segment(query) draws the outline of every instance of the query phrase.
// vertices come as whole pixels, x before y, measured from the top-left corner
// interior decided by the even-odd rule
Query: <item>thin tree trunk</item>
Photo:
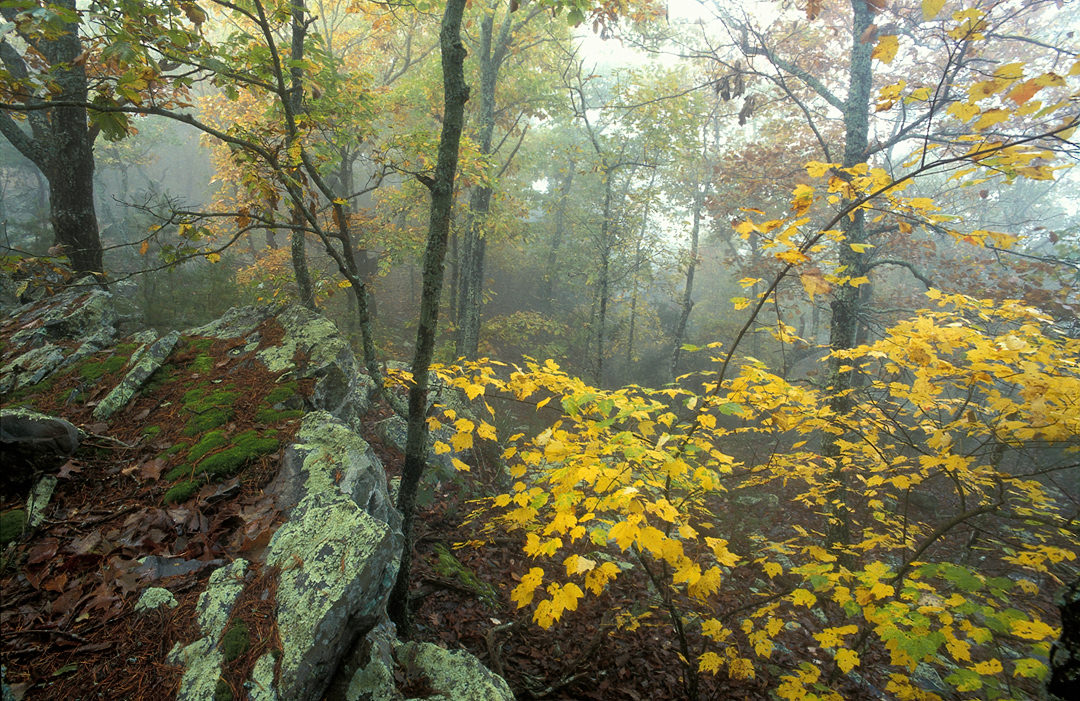
[[[677,376],[679,363],[681,356],[683,342],[688,324],[688,320],[694,305],[693,296],[693,288],[699,252],[699,247],[701,211],[708,186],[705,181],[695,187],[695,192],[691,236],[691,243],[688,256],[686,279],[680,307],[680,315],[673,336],[673,347],[670,374],[672,380]]]
[[[464,120],[464,107],[470,93],[465,83],[463,66],[466,52],[461,40],[460,30],[466,0],[448,0],[440,31],[444,93],[444,116],[434,178],[425,182],[431,193],[430,221],[424,260],[422,298],[415,353],[412,365],[413,382],[409,392],[409,413],[404,465],[397,504],[403,518],[404,543],[399,571],[388,604],[389,614],[402,635],[408,635],[411,625],[408,597],[411,569],[416,491],[426,463],[427,426],[426,417],[429,371],[435,344],[445,256],[452,212],[454,183]]]
[[[290,97],[293,113],[298,115],[303,108],[303,68],[301,63],[304,55],[304,43],[306,35],[305,0],[292,0],[290,84]],[[305,245],[305,232],[302,227],[304,216],[299,202],[293,202],[292,222],[294,226],[291,232],[291,257],[300,300],[305,307],[314,310],[316,306],[313,285],[307,263]],[[343,255],[352,257],[352,251],[346,250]]]
[[[873,22],[873,15],[869,6],[861,0],[851,0],[853,14],[851,62],[848,94],[844,109],[845,136],[844,167],[851,167],[865,160],[869,139],[869,108],[872,85],[872,71],[871,54],[874,43],[862,41],[862,37]],[[832,464],[831,475],[834,485],[830,498],[833,508],[829,542],[841,547],[850,542],[848,487],[840,462],[841,449],[839,441],[848,437],[829,434],[823,443],[822,454]],[[830,346],[833,351],[850,349],[856,346],[860,321],[860,290],[846,285],[839,288],[831,305]],[[855,399],[849,394],[854,385],[854,372],[841,372],[842,360],[835,358],[830,361],[830,382],[833,392],[830,406],[837,416],[842,417],[853,409]],[[854,277],[866,275],[865,254],[857,252],[849,245],[841,245],[838,263]],[[859,209],[844,221],[843,228],[847,244],[864,243],[866,238],[863,210]]]
[[[565,230],[565,226],[567,202],[572,186],[576,164],[574,161],[570,161],[558,195],[554,219],[553,235],[544,278],[543,303],[549,307],[554,301],[556,270],[558,256]]]

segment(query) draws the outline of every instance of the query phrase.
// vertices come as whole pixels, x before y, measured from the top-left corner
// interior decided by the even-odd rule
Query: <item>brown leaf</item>
[[[68,577],[67,574],[62,573],[43,583],[42,588],[47,591],[53,591],[57,593],[61,593],[63,592],[68,581]]]
[[[69,479],[72,474],[76,474],[82,471],[83,467],[78,461],[73,459],[67,461],[60,469],[57,476],[61,479]]]
[[[161,473],[165,467],[165,461],[160,458],[156,458],[140,465],[140,473],[143,479],[154,480],[159,479]]]
[[[36,565],[47,561],[51,559],[56,555],[59,545],[59,541],[55,538],[44,538],[28,552],[27,565]]]

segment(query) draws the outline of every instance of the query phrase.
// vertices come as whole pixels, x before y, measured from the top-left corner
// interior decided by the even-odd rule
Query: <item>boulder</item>
[[[135,351],[130,362],[131,368],[117,386],[98,404],[93,413],[94,420],[105,421],[118,411],[125,407],[146,381],[164,362],[175,347],[179,338],[179,332],[173,331],[148,346],[144,345]]]
[[[276,507],[283,512],[293,508],[309,495],[336,491],[347,497],[374,518],[390,526],[393,531],[400,532],[402,518],[390,499],[385,471],[381,463],[369,445],[346,425],[324,411],[306,413],[294,444],[287,448],[277,475],[265,491],[276,494]]]
[[[20,407],[0,409],[0,462],[4,467],[0,481],[0,488],[18,490],[29,486],[40,473],[56,471],[74,454],[80,443],[79,429],[66,420],[49,416]]]
[[[346,701],[403,701],[406,697],[396,688],[394,671],[390,664],[400,668],[405,678],[420,682],[429,690],[424,699],[444,701],[513,701],[514,696],[504,679],[487,669],[472,655],[462,650],[450,651],[430,643],[392,641],[392,663],[385,660],[385,652],[373,644],[370,663],[354,675],[346,693]]]
[[[276,622],[283,647],[276,692],[283,698],[301,701],[321,698],[341,660],[351,647],[385,615],[385,605],[396,576],[399,562],[401,535],[384,523],[375,519],[342,494],[332,491],[308,496],[295,508],[289,521],[278,530],[268,546],[267,564],[280,568],[277,590]]]
[[[202,637],[185,646],[177,643],[167,656],[166,662],[185,667],[176,698],[180,701],[206,701],[214,698],[221,672],[224,657],[219,645],[233,609],[243,590],[248,563],[241,558],[217,570],[210,576],[207,588],[200,596],[197,607],[197,621]]]

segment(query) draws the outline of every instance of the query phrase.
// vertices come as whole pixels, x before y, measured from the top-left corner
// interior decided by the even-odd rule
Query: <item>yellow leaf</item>
[[[773,562],[765,562],[763,567],[767,575],[771,578],[782,574],[783,570],[782,566],[780,564]]]
[[[1011,632],[1019,637],[1030,640],[1038,641],[1056,638],[1058,634],[1058,630],[1051,626],[1041,621],[1034,620],[1030,621],[1017,620],[1012,622],[1011,627]]]
[[[482,438],[493,441],[498,440],[494,426],[491,425],[483,421],[481,421],[479,426],[475,432]]]
[[[983,112],[980,117],[973,126],[976,131],[980,131],[994,125],[1007,120],[1011,114],[1008,110],[1000,109],[991,109]]]
[[[872,58],[877,59],[885,64],[890,64],[895,57],[898,49],[898,37],[894,35],[886,35],[881,37],[872,52]]]
[[[596,561],[575,554],[568,557],[564,562],[568,576],[579,574],[590,571],[597,565]]]
[[[792,591],[792,601],[794,605],[802,605],[808,608],[812,607],[816,602],[816,596],[812,593],[805,589],[800,588]]]
[[[218,253],[209,253],[204,256],[211,263],[218,263],[221,259],[221,255]]]
[[[509,494],[501,494],[494,499],[495,506],[499,507],[503,507],[507,506],[510,502],[511,498]]]
[[[797,265],[810,260],[809,257],[800,251],[795,249],[789,249],[776,254],[775,258],[792,265]]]
[[[444,442],[436,440],[433,445],[435,455],[450,453],[452,449],[449,445]]]
[[[948,107],[947,112],[963,122],[967,122],[981,111],[977,105],[964,102],[954,102]]]
[[[337,286],[342,289],[346,289],[352,287],[352,283],[348,279],[342,280],[337,283]]]
[[[848,673],[855,667],[859,665],[859,658],[858,653],[852,650],[844,649],[838,651],[835,658],[837,665],[844,674]]]
[[[863,243],[849,243],[849,248],[857,253],[862,253],[869,249],[874,247],[873,244]]]
[[[739,280],[738,283],[742,288],[746,289],[752,287],[758,283],[761,282],[761,278],[753,278],[747,277]]]
[[[733,304],[735,310],[741,310],[747,308],[750,304],[750,299],[743,297],[735,297],[730,300]]]
[[[945,0],[922,0],[921,4],[923,19],[926,20],[932,19],[937,16],[945,4]]]
[[[471,470],[470,466],[466,463],[457,458],[452,457],[451,460],[453,466],[456,470],[464,472]]]
[[[522,577],[520,583],[511,593],[511,599],[517,603],[517,608],[521,608],[529,604],[533,600],[535,589],[539,586],[543,579],[544,571],[538,567],[530,568],[530,572]]]
[[[994,675],[1003,671],[1003,664],[997,659],[991,659],[986,661],[978,663],[973,667],[973,671],[981,675]]]
[[[833,167],[839,165],[837,164],[827,163],[815,161],[810,161],[805,166],[808,174],[812,177],[822,177]]]
[[[813,201],[814,188],[808,185],[800,184],[793,189],[793,197],[791,207],[797,214],[801,214],[809,208]]]
[[[139,251],[140,255],[146,255],[149,247],[149,240],[144,240],[140,246]]]
[[[800,280],[809,298],[813,301],[815,294],[826,294],[830,291],[831,286],[825,279],[821,271],[815,267],[800,274]]]

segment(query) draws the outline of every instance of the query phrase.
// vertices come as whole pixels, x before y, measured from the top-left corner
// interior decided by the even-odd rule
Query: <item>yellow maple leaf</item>
[[[809,269],[805,272],[800,273],[800,280],[810,300],[813,300],[816,294],[827,294],[831,289],[831,285],[825,279],[821,270],[815,267]]]
[[[921,5],[923,19],[925,20],[934,19],[944,6],[946,1],[947,0],[922,0]]]
[[[855,667],[859,665],[859,654],[853,650],[843,649],[837,652],[835,659],[838,667],[845,674],[849,672]]]
[[[451,439],[451,444],[455,452],[462,452],[471,449],[473,446],[473,436],[471,432],[457,432]]]
[[[977,663],[972,669],[977,673],[981,675],[994,675],[1003,671],[1003,666],[999,659],[991,659],[989,660]]]
[[[890,64],[896,56],[898,49],[898,37],[894,35],[885,35],[880,38],[874,48],[871,57],[880,61],[885,64]]]
[[[771,579],[783,573],[783,569],[780,564],[773,562],[765,562],[763,566],[765,572]]]
[[[1046,639],[1052,639],[1057,637],[1058,633],[1057,629],[1041,621],[1035,620],[1029,621],[1017,620],[1012,622],[1011,627],[1011,633],[1025,639],[1039,641]]]
[[[533,599],[535,590],[543,580],[544,570],[538,567],[532,567],[530,572],[523,576],[519,584],[511,593],[511,599],[517,603],[517,608],[521,608],[529,604]]]
[[[816,595],[805,589],[799,588],[792,591],[792,601],[794,605],[802,605],[809,608],[815,605],[816,601]]]
[[[483,421],[481,421],[479,426],[476,431],[477,435],[485,439],[495,441],[497,438],[495,427]]]

